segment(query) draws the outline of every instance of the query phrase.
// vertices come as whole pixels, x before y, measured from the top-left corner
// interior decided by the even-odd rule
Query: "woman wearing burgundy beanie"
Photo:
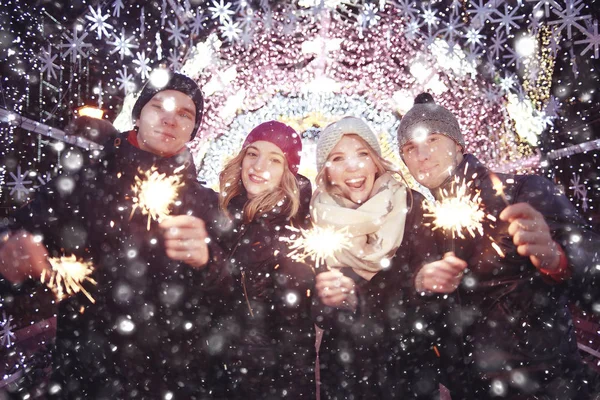
[[[226,217],[220,239],[228,255],[228,266],[234,278],[230,299],[230,308],[227,331],[231,333],[227,369],[228,381],[227,398],[252,399],[315,399],[314,367],[315,357],[315,328],[310,314],[311,295],[314,291],[314,274],[310,267],[286,257],[289,251],[279,237],[291,235],[286,225],[303,226],[307,220],[311,190],[310,181],[298,174],[302,145],[300,136],[290,127],[277,121],[271,121],[260,124],[249,133],[238,155],[227,163],[220,175],[220,207]]]

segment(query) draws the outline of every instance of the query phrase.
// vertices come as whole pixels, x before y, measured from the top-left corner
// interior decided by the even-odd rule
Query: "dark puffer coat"
[[[519,256],[508,232],[508,223],[498,220],[494,226],[485,226],[485,236],[450,241],[440,236],[439,243],[448,250],[454,248],[458,257],[468,262],[468,269],[457,292],[448,299],[456,304],[449,309],[444,321],[450,330],[443,352],[443,360],[453,360],[447,370],[448,378],[446,384],[453,389],[453,398],[487,399],[499,395],[503,398],[574,399],[582,400],[588,398],[583,365],[578,354],[571,317],[567,308],[567,287],[546,276],[535,268],[528,257]],[[564,249],[573,273],[573,283],[578,286],[589,280],[589,268],[600,244],[598,235],[587,229],[570,202],[546,179],[536,176],[506,175],[499,174],[510,204],[522,202],[530,204],[544,216],[550,228],[553,239]],[[488,170],[472,155],[466,155],[456,170],[457,177],[473,182],[469,193],[480,192],[486,212],[497,218],[506,205],[494,189]],[[501,247],[505,255],[501,257],[492,247],[490,237]],[[452,177],[441,187],[449,189]]]
[[[172,215],[190,214],[205,220],[210,236],[217,218],[218,206],[215,192],[202,187],[196,182],[196,172],[188,152],[168,158],[162,158],[136,148],[128,142],[125,135],[106,145],[101,161],[70,176],[61,176],[45,186],[32,202],[17,213],[12,229],[23,229],[43,236],[43,242],[53,256],[74,254],[80,258],[93,261],[95,270],[92,276],[98,285],[85,284],[86,288],[96,301],[94,305],[81,293],[62,301],[59,306],[54,367],[50,391],[60,398],[136,398],[163,397],[168,392],[188,398],[209,398],[214,381],[213,366],[219,365],[220,343],[211,321],[221,306],[222,292],[229,289],[229,277],[223,263],[222,252],[214,239],[209,243],[210,261],[203,269],[198,270],[167,257],[161,233],[155,221],[147,230],[147,216],[137,211],[132,214],[132,186],[139,169],[147,171],[154,166],[162,173],[171,174],[182,167],[185,184],[180,190]]]
[[[234,280],[231,295],[230,317],[224,324],[228,337],[229,350],[227,368],[229,379],[227,399],[315,399],[314,365],[316,356],[314,324],[310,314],[311,299],[314,291],[314,273],[308,265],[294,261],[287,256],[289,252],[286,244],[278,239],[291,233],[285,228],[291,222],[276,209],[260,216],[249,223],[243,223],[243,209],[247,199],[243,194],[233,199],[227,208],[233,219],[232,224],[225,224],[220,236],[223,248],[227,251],[227,264]],[[299,219],[304,224],[311,192],[310,182],[300,176],[302,206]]]
[[[437,303],[428,299],[424,302],[414,288],[414,275],[422,265],[440,258],[431,229],[423,225],[423,195],[411,190],[407,203],[411,205],[406,216],[403,240],[388,268],[379,272],[368,282],[349,268],[341,268],[342,272],[354,280],[358,289],[359,305],[355,313],[317,304],[315,310],[317,324],[324,329],[319,355],[320,363],[321,398],[334,400],[433,398],[438,391],[437,357],[433,349],[437,332],[430,331],[431,322],[436,320],[439,314]]]

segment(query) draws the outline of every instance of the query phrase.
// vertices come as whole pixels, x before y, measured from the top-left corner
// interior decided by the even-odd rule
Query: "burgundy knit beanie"
[[[269,121],[260,124],[251,131],[246,138],[243,144],[242,149],[257,141],[267,141],[273,143],[281,149],[287,159],[288,165],[292,173],[296,175],[298,171],[300,162],[300,153],[302,150],[302,144],[301,139],[295,130],[287,125],[277,121]]]

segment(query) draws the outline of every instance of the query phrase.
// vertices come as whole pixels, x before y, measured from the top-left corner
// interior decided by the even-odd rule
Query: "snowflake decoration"
[[[204,22],[205,22],[207,18],[206,17],[203,13],[198,10],[195,15],[193,20],[190,26],[190,32],[192,36],[196,36],[200,34],[201,31],[205,28],[204,26]]]
[[[60,53],[62,57],[66,57],[71,56],[71,63],[75,64],[79,56],[84,58],[88,56],[84,49],[91,47],[92,45],[83,41],[88,36],[88,32],[83,32],[82,36],[78,36],[77,28],[73,28],[73,37],[69,37],[66,33],[64,36],[67,42],[66,44],[61,44],[60,46],[67,49],[64,53]]]
[[[494,57],[494,58],[498,58],[503,49],[506,47],[506,39],[504,34],[502,31],[498,30],[496,34],[492,40],[492,43],[489,50],[490,50],[490,55]]]
[[[544,7],[544,14],[547,19],[550,15],[550,8],[554,8],[560,10],[562,10],[562,6],[559,4],[554,0],[527,0],[527,2],[531,2],[535,1],[536,3],[533,9],[534,14],[543,7]]]
[[[378,9],[374,4],[365,4],[360,14],[359,13],[358,21],[361,28],[366,28],[368,29],[377,25],[378,21],[381,17],[377,15]]]
[[[419,36],[421,24],[415,19],[411,19],[406,25],[404,31],[404,35],[409,41],[413,41]]]
[[[123,69],[118,71],[118,75],[119,75],[116,79],[119,84],[119,89],[124,91],[126,95],[134,91],[135,89],[135,85],[133,81],[133,75],[129,74],[126,66],[123,66]]]
[[[484,36],[480,34],[481,29],[477,29],[473,27],[469,28],[464,36],[466,39],[468,45],[469,43],[469,47],[472,48],[476,46],[481,46],[482,44],[481,39],[485,38],[484,37]]]
[[[466,13],[473,14],[472,20],[471,21],[473,26],[480,27],[484,25],[486,21],[489,17],[494,11],[493,2],[486,2],[486,0],[478,0],[478,3],[471,0],[471,4],[474,9],[468,9]]]
[[[431,32],[431,28],[439,23],[439,19],[431,8],[431,5],[428,4],[427,7],[422,9],[422,17],[425,23],[427,24],[429,32]]]
[[[52,180],[52,176],[48,174],[48,175],[41,176],[37,176],[37,181],[40,183],[33,186],[34,189],[38,189],[43,186],[50,182]]]
[[[567,30],[567,35],[568,39],[572,39],[572,27],[575,27],[585,33],[585,28],[578,22],[592,17],[589,15],[580,15],[581,10],[585,7],[585,4],[581,4],[581,0],[566,0],[566,7],[564,11],[553,9],[553,12],[558,16],[557,20],[551,21],[547,24],[552,25],[558,25],[558,30],[562,32],[566,26]]]
[[[570,179],[571,186],[568,188],[573,190],[575,199],[580,199],[582,203],[582,207],[584,211],[587,211],[587,189],[583,183],[580,183],[580,176],[574,173],[573,174],[573,178]]]
[[[442,34],[444,39],[448,41],[454,41],[455,36],[459,35],[459,30],[465,25],[460,22],[460,16],[458,15],[452,14],[449,21],[443,24],[446,26],[442,28],[438,31],[438,34]]]
[[[220,24],[222,24],[226,21],[231,21],[231,16],[236,13],[230,9],[231,5],[230,3],[225,3],[224,0],[212,0],[213,7],[209,7],[209,9],[212,13],[212,19],[218,19]]]
[[[118,19],[120,16],[120,10],[125,8],[122,0],[116,0],[112,3],[113,11],[113,16],[116,16]]]
[[[180,60],[180,56],[178,51],[174,49],[170,49],[168,59],[169,62],[173,71],[179,71],[182,65]]]
[[[10,172],[10,175],[13,181],[7,183],[7,186],[13,186],[9,194],[12,195],[16,192],[16,198],[20,200],[23,196],[27,196],[30,192],[30,189],[25,186],[31,184],[33,181],[26,179],[29,175],[29,171],[27,171],[23,174],[21,171],[21,167],[17,166],[16,176],[13,172]]]
[[[60,70],[60,67],[56,64],[54,62],[58,56],[58,54],[52,55],[51,48],[49,44],[47,49],[42,49],[42,55],[38,57],[42,63],[40,71],[43,74],[45,71],[47,75],[47,80],[50,80],[51,75],[53,79],[57,79],[57,76],[55,70]]]
[[[526,17],[523,15],[519,16],[515,16],[516,12],[518,11],[518,7],[514,7],[510,12],[509,10],[509,6],[505,4],[504,7],[504,14],[497,10],[494,10],[495,13],[498,14],[499,18],[492,18],[491,21],[499,24],[499,28],[504,27],[507,35],[510,33],[511,27],[519,28],[519,25],[515,22]]]
[[[109,54],[113,54],[119,51],[120,59],[123,60],[124,56],[131,56],[133,55],[131,51],[132,48],[137,48],[138,46],[130,41],[135,40],[133,35],[125,39],[125,32],[124,28],[123,28],[119,37],[115,35],[115,41],[111,42],[109,40],[108,44],[114,45],[114,49]]]
[[[176,47],[181,46],[185,44],[185,40],[187,36],[184,32],[184,27],[179,26],[178,21],[177,23],[176,19],[174,23],[170,21],[168,23],[169,27],[164,29],[171,35],[168,36],[168,40],[173,42],[173,45]]]
[[[247,10],[243,12],[239,22],[241,27],[244,31],[251,32],[255,31],[257,24],[257,17],[255,13],[252,9],[248,8]]]
[[[86,15],[85,18],[92,22],[90,30],[96,30],[97,39],[102,39],[103,34],[107,38],[111,36],[107,29],[113,29],[113,26],[107,23],[106,21],[110,16],[109,14],[103,15],[100,7],[98,6],[96,10],[93,9],[92,6],[88,6],[92,15]]]
[[[501,57],[506,61],[509,66],[514,64],[518,70],[520,68],[522,63],[522,59],[520,55],[514,49],[510,47],[506,47],[505,49],[507,54],[505,54]]]
[[[1,328],[0,329],[0,345],[4,346],[8,348],[14,344],[14,342],[10,340],[17,338],[12,330],[16,326],[12,325],[13,317],[10,315],[6,318],[6,314],[3,310],[3,319],[0,323]]]
[[[234,42],[238,40],[240,35],[242,31],[239,27],[238,22],[234,23],[230,21],[225,21],[223,25],[219,27],[219,29],[228,42]]]
[[[504,93],[508,93],[513,88],[516,83],[516,79],[514,75],[515,74],[508,73],[504,78],[500,78],[500,85],[499,85],[501,89]]]
[[[136,59],[132,62],[138,66],[135,69],[137,73],[141,75],[141,79],[144,80],[148,78],[152,68],[149,66],[150,60],[145,54],[145,50],[141,52],[136,52]]]
[[[145,21],[146,15],[145,17],[144,7],[141,8],[140,17],[140,29],[139,27],[140,33],[140,37],[144,39],[146,26]]]
[[[415,6],[415,0],[397,0],[393,3],[399,11],[401,15],[405,16],[412,20],[416,19],[419,11]]]
[[[586,39],[575,41],[576,44],[587,44],[587,46],[579,53],[583,56],[589,51],[593,49],[594,53],[594,58],[599,60],[600,46],[600,35],[598,31],[598,21],[594,19],[593,26],[588,27],[590,28],[585,32],[587,37]]]

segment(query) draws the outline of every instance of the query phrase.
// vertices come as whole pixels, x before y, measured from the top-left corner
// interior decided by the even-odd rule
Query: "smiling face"
[[[413,177],[421,184],[430,189],[438,188],[462,161],[462,149],[460,145],[447,136],[439,133],[434,133],[421,138],[414,139],[407,142],[401,149],[401,154],[404,161]]]
[[[249,199],[255,198],[256,196],[265,192],[270,192],[280,186],[285,168],[286,159],[281,149],[273,143],[266,141],[257,141],[252,143],[246,148],[246,152],[242,161],[242,165],[241,176],[243,185],[246,190]]]
[[[190,139],[195,125],[195,104],[189,96],[176,90],[164,90],[156,94],[142,109],[136,124],[138,128],[138,142],[141,149],[160,156],[170,156],[179,152]]]
[[[327,178],[330,184],[335,186],[340,189],[343,196],[355,203],[361,204],[368,200],[371,194],[378,170],[376,165],[372,158],[372,152],[369,147],[359,136],[350,134],[343,136],[341,140],[337,143],[328,156],[326,166]]]

